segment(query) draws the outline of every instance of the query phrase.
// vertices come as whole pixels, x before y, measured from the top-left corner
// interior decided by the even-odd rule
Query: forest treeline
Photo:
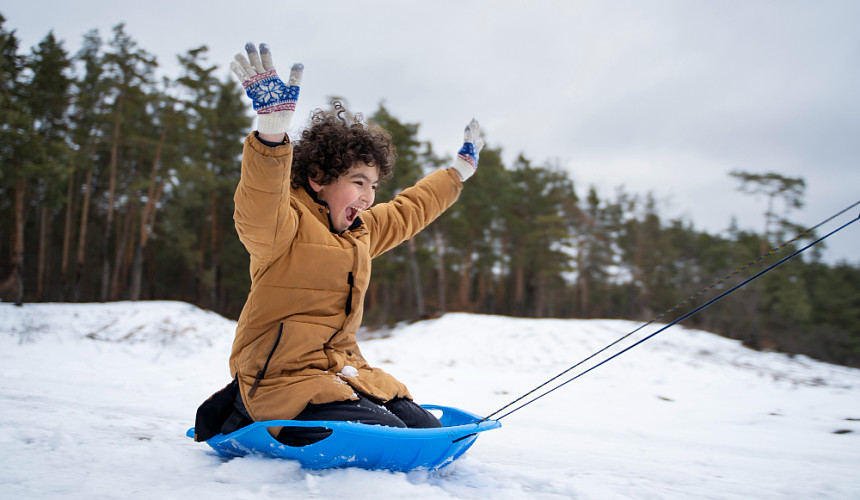
[[[249,289],[248,256],[232,227],[233,193],[238,181],[242,140],[253,124],[242,88],[227,77],[219,79],[203,45],[178,56],[182,74],[177,78],[157,77],[157,61],[118,24],[106,40],[96,30],[84,33],[80,51],[70,55],[51,32],[26,53],[0,14],[0,298],[7,302],[51,301],[182,300],[236,319]],[[377,326],[457,311],[536,317],[619,318],[669,321],[810,240],[809,235],[665,315],[660,314],[800,232],[787,216],[803,203],[804,181],[772,173],[733,172],[740,190],[768,199],[760,234],[731,227],[719,235],[697,230],[689,220],[661,218],[654,195],[617,190],[609,195],[575,185],[568,174],[557,165],[536,162],[523,154],[506,165],[500,146],[488,145],[481,154],[480,168],[454,206],[420,235],[375,260],[364,323]],[[831,362],[860,367],[860,268],[848,263],[828,265],[812,250],[688,320],[686,324],[738,339],[752,347],[804,354]],[[418,138],[419,124],[402,121],[382,104],[369,118],[389,130],[397,145],[399,158],[395,176],[382,186],[376,200],[386,200],[430,171],[451,162]]]

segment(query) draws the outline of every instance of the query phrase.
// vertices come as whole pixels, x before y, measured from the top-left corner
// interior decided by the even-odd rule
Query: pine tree
[[[90,216],[94,189],[94,176],[97,165],[97,154],[103,142],[103,116],[105,112],[107,87],[104,77],[104,69],[101,51],[103,43],[97,31],[93,29],[84,35],[81,48],[74,58],[81,67],[80,74],[74,81],[72,112],[70,119],[72,128],[72,139],[77,149],[73,159],[70,181],[72,193],[81,192],[82,199],[76,205],[80,207],[73,277],[70,284],[65,272],[63,272],[63,285],[69,284],[71,288],[70,297],[73,302],[81,301],[83,278],[91,274],[87,270],[87,251],[91,237],[90,226],[91,220]],[[74,198],[70,197],[67,207],[67,217],[73,217],[75,210]],[[82,184],[79,189],[75,187],[75,178],[79,172],[83,174]],[[67,238],[73,239],[70,233]]]
[[[616,204],[602,201],[593,185],[589,189],[581,215],[582,221],[575,235],[576,247],[576,289],[579,316],[588,317],[602,316],[606,308],[610,277],[609,270],[614,260],[614,244],[618,229],[617,224],[620,219],[621,208]]]
[[[448,248],[445,252],[451,265],[454,266],[452,275],[457,277],[453,304],[458,310],[492,312],[497,306],[496,302],[499,285],[491,270],[502,258],[501,247],[504,236],[502,218],[507,216],[508,210],[513,204],[512,179],[509,172],[505,171],[502,161],[501,150],[488,145],[481,152],[478,172],[466,182],[459,199],[440,219],[440,234]]]
[[[71,78],[67,74],[72,64],[67,53],[51,32],[39,44],[34,50],[26,65],[31,76],[27,94],[28,113],[33,120],[32,167],[32,178],[30,190],[33,194],[33,202],[39,216],[37,274],[34,299],[43,301],[48,262],[48,249],[52,248],[51,227],[54,214],[64,205],[66,192],[64,179],[71,174],[69,166],[71,153],[68,137],[68,115],[71,98]]]
[[[791,178],[772,172],[758,174],[740,171],[734,171],[729,174],[741,182],[738,190],[745,193],[755,195],[764,195],[768,203],[764,215],[765,220],[764,229],[759,241],[759,253],[763,255],[771,248],[776,245],[778,240],[784,235],[784,228],[793,226],[786,217],[791,210],[800,208],[804,205],[802,199],[805,186],[803,178]],[[753,324],[752,329],[751,346],[757,349],[774,347],[773,341],[768,336],[766,326],[762,324],[762,311],[772,305],[769,299],[763,297],[764,292],[761,284],[755,284],[752,289]],[[781,216],[777,213],[775,205],[778,200],[783,202],[785,215]]]
[[[206,64],[207,47],[200,46],[179,57],[184,72],[177,81],[182,103],[181,113],[188,122],[183,128],[181,147],[186,159],[174,169],[179,182],[173,187],[166,216],[165,237],[178,244],[179,258],[188,269],[187,286],[182,287],[185,297],[219,312],[237,309],[236,300],[248,289],[247,266],[239,263],[248,260],[244,249],[239,243],[232,222],[232,196],[239,179],[241,142],[251,123],[242,89],[230,78],[220,81],[214,76],[218,66]],[[162,262],[158,268],[175,264]],[[235,290],[233,301],[229,300],[231,290]]]
[[[112,101],[110,143],[110,158],[108,168],[108,188],[105,209],[106,213],[103,242],[101,291],[99,295],[101,301],[111,299],[111,269],[111,248],[117,249],[114,240],[114,217],[117,206],[118,179],[128,180],[132,177],[126,173],[120,172],[123,149],[132,147],[132,143],[140,140],[141,131],[135,128],[135,118],[140,119],[145,112],[147,93],[152,82],[153,71],[157,65],[155,59],[144,50],[137,47],[137,43],[125,32],[125,27],[122,23],[113,27],[114,37],[109,43],[111,51],[106,54],[103,59],[106,66],[109,97]]]
[[[10,245],[8,277],[0,283],[0,296],[13,299],[16,303],[22,304],[24,296],[24,243],[25,201],[27,182],[23,158],[30,124],[25,107],[22,77],[24,62],[23,57],[17,53],[19,43],[14,31],[7,31],[5,27],[5,18],[0,15],[0,163],[3,167],[0,173],[0,208],[11,213],[9,228],[6,232],[6,239],[12,240]]]

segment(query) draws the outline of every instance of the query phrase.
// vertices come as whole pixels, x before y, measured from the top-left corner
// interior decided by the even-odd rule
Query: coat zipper
[[[271,359],[281,339],[284,324],[281,321],[275,342],[268,356],[262,369],[257,373],[253,384],[248,393],[248,397],[249,399],[253,397],[260,383],[264,377]]]
[[[348,280],[349,290],[347,298],[346,306],[345,310],[347,317],[351,313],[352,307],[352,298],[354,281],[354,277],[352,272],[348,272]]]

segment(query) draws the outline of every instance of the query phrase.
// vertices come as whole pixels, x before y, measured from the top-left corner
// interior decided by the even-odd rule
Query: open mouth
[[[355,207],[348,207],[345,214],[348,222],[351,223],[355,220],[362,211],[362,209]]]

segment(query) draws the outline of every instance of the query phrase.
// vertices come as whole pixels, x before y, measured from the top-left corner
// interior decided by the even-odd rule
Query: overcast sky
[[[439,153],[454,153],[461,143],[463,126],[474,116],[480,121],[489,146],[501,146],[508,161],[521,152],[538,164],[552,162],[569,170],[581,196],[590,184],[609,197],[619,185],[633,193],[654,193],[664,217],[683,217],[713,234],[725,230],[734,216],[741,228],[762,230],[765,201],[736,192],[737,182],[727,174],[734,169],[806,179],[805,207],[788,215],[796,223],[809,227],[860,199],[860,1],[508,1],[288,1],[270,2],[150,0],[139,2],[53,0],[10,3],[0,8],[8,29],[16,29],[25,53],[51,30],[75,53],[85,32],[96,27],[107,41],[115,24],[125,21],[127,33],[160,61],[159,75],[178,77],[177,55],[204,44],[210,48],[209,60],[228,75],[227,64],[247,41],[270,43],[276,65],[285,75],[293,61],[306,64],[297,117],[300,121],[332,95],[345,96],[353,110],[371,114],[382,100],[399,120],[421,123],[420,135]],[[860,266],[860,222],[828,240],[827,261],[843,259]],[[859,206],[841,218],[842,223],[860,214]]]

